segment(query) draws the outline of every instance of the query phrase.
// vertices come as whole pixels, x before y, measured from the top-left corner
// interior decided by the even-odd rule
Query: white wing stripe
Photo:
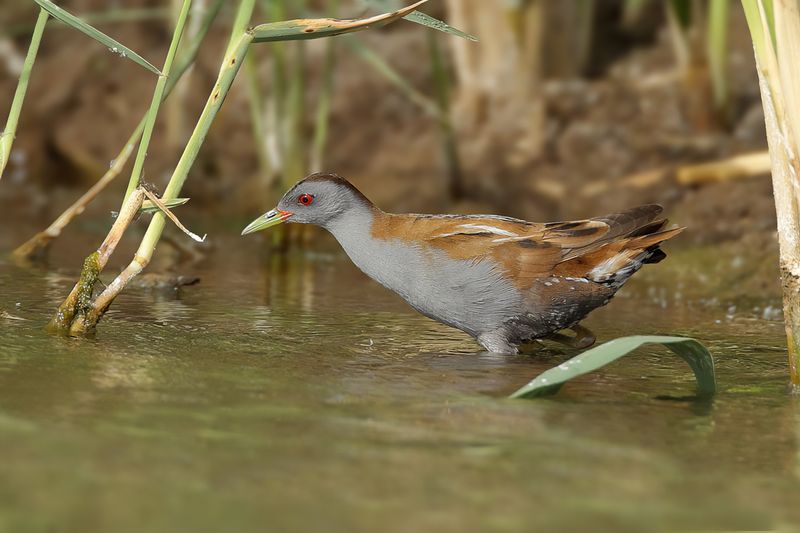
[[[493,239],[492,243],[500,243],[518,241],[529,239],[535,236],[533,235],[524,235],[522,236],[507,237],[501,238]]]
[[[486,225],[470,224],[462,224],[457,227],[466,228],[478,230],[492,233],[497,235],[501,235],[509,237],[517,237],[518,234],[498,228],[491,226]]]

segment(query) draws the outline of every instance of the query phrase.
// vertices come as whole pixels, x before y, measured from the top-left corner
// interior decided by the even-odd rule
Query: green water
[[[675,296],[668,285],[633,284],[588,322],[602,340],[629,334],[687,334],[701,339],[716,356],[720,394],[708,402],[658,399],[663,395],[686,396],[694,389],[690,370],[667,350],[651,347],[567,386],[553,399],[526,401],[503,398],[534,376],[570,356],[555,347],[537,355],[501,356],[482,353],[468,337],[417,315],[338,256],[310,256],[272,267],[257,252],[257,242],[235,243],[234,248],[220,247],[206,263],[192,269],[203,281],[180,292],[130,290],[114,305],[93,341],[44,335],[42,327],[75,278],[75,272],[20,268],[0,261],[0,309],[23,320],[0,319],[0,532],[434,531],[439,532],[566,530],[649,531],[685,529],[791,529],[800,519],[800,404],[787,396],[782,323],[758,317],[759,311]]]

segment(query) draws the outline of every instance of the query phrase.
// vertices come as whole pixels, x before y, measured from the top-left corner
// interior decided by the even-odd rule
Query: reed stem
[[[145,160],[160,107],[162,103],[174,60],[177,53],[191,5],[193,0],[183,0],[180,12],[177,18],[170,46],[153,94],[150,107],[146,117],[141,139],[126,193],[125,200],[140,183]]]
[[[15,137],[17,127],[27,90],[31,74],[49,15],[44,9],[40,10],[23,66],[4,130],[0,135],[0,180],[8,162]]]
[[[247,81],[247,93],[253,131],[253,141],[259,165],[259,171],[262,183],[268,186],[274,173],[266,142],[267,132],[265,120],[263,88],[259,76],[257,60],[252,52],[245,58],[245,73]]]
[[[244,32],[233,43],[225,57],[216,83],[182,155],[162,196],[163,202],[176,198],[182,187],[216,116],[239,70],[254,36],[248,32]],[[87,318],[88,328],[94,327],[113,301],[130,281],[144,269],[150,261],[165,226],[165,215],[159,211],[153,217],[132,261],[108,287],[97,297]],[[247,0],[240,4],[240,9],[252,9],[253,3]],[[236,30],[243,17],[237,16]]]
[[[142,134],[147,116],[146,114],[140,121],[136,128],[112,162],[105,174],[86,192],[45,229],[32,237],[13,251],[12,255],[18,260],[26,261],[44,255],[47,248],[77,216],[81,214],[92,200],[98,196],[123,170],[134,150]],[[224,0],[216,0],[205,13],[197,31],[189,45],[181,54],[174,67],[174,74],[168,79],[163,98],[167,98],[176,86],[178,82],[189,70],[195,61],[201,45],[220,10]]]
[[[800,87],[800,11],[796,2],[763,2],[759,0],[743,0],[742,2],[753,41],[772,169],[772,179],[777,219],[785,328],[787,340],[791,392],[800,394],[800,199],[798,195],[800,180],[798,173],[800,148],[800,97],[797,93]]]
[[[727,74],[727,62],[729,51],[727,45],[727,37],[729,17],[729,0],[710,0],[709,6],[708,23],[707,49],[708,61],[711,75],[714,104],[718,112],[722,114],[727,112],[729,93]]]

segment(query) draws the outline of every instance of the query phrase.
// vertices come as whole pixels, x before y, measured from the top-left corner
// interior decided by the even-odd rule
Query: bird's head
[[[283,222],[311,224],[327,227],[335,220],[341,216],[356,209],[373,209],[372,203],[359,191],[345,179],[333,174],[313,174],[294,185],[282,198],[274,209],[257,218],[243,230],[242,236],[274,226]]]

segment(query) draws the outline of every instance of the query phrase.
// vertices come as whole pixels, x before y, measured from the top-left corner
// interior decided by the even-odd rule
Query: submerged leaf
[[[412,5],[390,13],[386,13],[367,18],[348,20],[326,18],[316,19],[299,19],[262,24],[251,29],[254,42],[263,42],[314,39],[339,35],[379,27],[390,23],[404,17],[428,0],[420,0]]]
[[[50,0],[35,0],[40,6],[56,19],[78,30],[108,47],[111,51],[131,60],[150,71],[161,76],[161,71],[135,52],[82,20],[61,8]]]
[[[554,368],[546,371],[512,394],[510,398],[530,398],[555,394],[565,382],[596,370],[605,366],[646,344],[662,344],[686,361],[694,373],[697,382],[698,396],[709,397],[716,393],[716,384],[713,358],[706,348],[695,339],[683,337],[659,336],[631,336],[616,339],[586,351]]]

